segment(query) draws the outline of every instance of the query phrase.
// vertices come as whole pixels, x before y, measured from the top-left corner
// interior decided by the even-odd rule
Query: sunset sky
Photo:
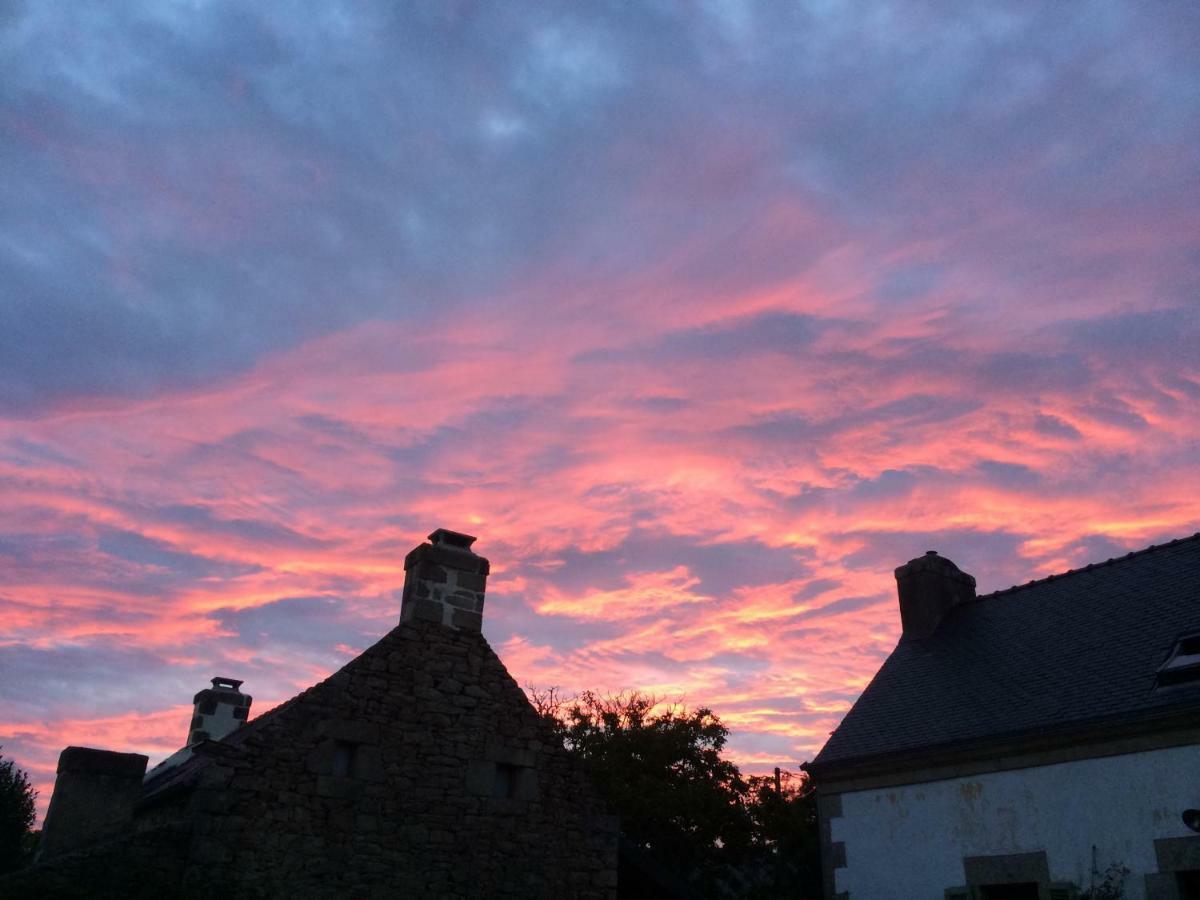
[[[58,753],[68,743],[146,753],[154,764],[184,742],[194,694],[216,674],[244,679],[258,714],[329,674],[397,623],[404,554],[438,526],[472,533],[492,564],[483,631],[520,684],[571,691],[636,689],[713,708],[732,729],[731,755],[750,772],[810,759],[898,640],[894,567],[934,548],[992,590],[1200,530],[1200,5],[1190,1],[1068,3],[981,2],[271,3],[75,3],[0,2],[0,743],[49,798]]]

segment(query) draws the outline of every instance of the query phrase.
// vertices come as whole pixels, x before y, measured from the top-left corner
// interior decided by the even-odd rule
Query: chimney
[[[924,638],[932,635],[945,615],[956,604],[974,599],[976,582],[972,576],[962,571],[951,561],[930,550],[926,554],[911,561],[895,570],[898,587],[903,636],[913,638]]]
[[[202,690],[194,696],[194,713],[188,733],[187,747],[206,740],[219,740],[245,724],[252,701],[252,696],[241,693],[239,689],[244,681],[215,676],[211,681],[211,687]]]
[[[121,832],[132,823],[134,807],[140,796],[148,758],[144,755],[70,746],[60,753],[56,780],[37,850],[38,860],[74,850]]]
[[[475,554],[470,548],[476,537],[439,528],[429,535],[429,543],[422,544],[412,550],[405,558],[406,579],[402,597],[401,622],[416,620],[436,622],[455,629],[480,632],[486,580],[490,568],[488,560]]]

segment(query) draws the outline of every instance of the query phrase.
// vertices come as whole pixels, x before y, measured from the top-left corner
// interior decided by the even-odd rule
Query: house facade
[[[219,679],[198,694],[187,747],[146,774],[146,757],[87,748],[64,750],[36,867],[0,885],[2,896],[144,896],[146,885],[155,885],[155,897],[275,897],[614,898],[617,878],[617,824],[480,633],[488,562],[471,551],[472,537],[441,529],[406,557],[406,579],[399,625],[340,671],[262,716],[249,719],[250,700],[234,679]]]
[[[932,551],[896,570],[903,632],[897,647],[808,768],[818,786],[826,898],[833,900],[951,900],[1065,900],[1120,883],[1128,900],[1190,900],[1200,895],[1200,666],[1200,534],[985,596],[976,596],[974,579]]]

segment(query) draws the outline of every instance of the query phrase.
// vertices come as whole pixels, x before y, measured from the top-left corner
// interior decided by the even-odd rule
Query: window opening
[[[1169,685],[1189,681],[1200,680],[1200,634],[1192,634],[1178,640],[1171,654],[1158,670],[1157,679],[1159,685]]]
[[[355,759],[357,755],[357,745],[344,741],[335,741],[332,765],[332,775],[342,777],[349,777],[353,775],[355,766]]]
[[[493,784],[493,798],[510,799],[515,797],[520,767],[515,765],[503,763],[496,763],[495,770],[495,776]]]

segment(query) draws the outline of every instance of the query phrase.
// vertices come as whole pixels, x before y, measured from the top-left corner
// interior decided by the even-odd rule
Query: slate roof
[[[822,778],[836,771],[892,759],[901,768],[905,757],[1020,738],[1066,734],[1091,726],[1141,723],[1191,711],[1200,725],[1200,682],[1157,688],[1155,674],[1182,635],[1200,632],[1200,534],[976,598],[951,609],[930,638],[903,638],[810,766]]]

